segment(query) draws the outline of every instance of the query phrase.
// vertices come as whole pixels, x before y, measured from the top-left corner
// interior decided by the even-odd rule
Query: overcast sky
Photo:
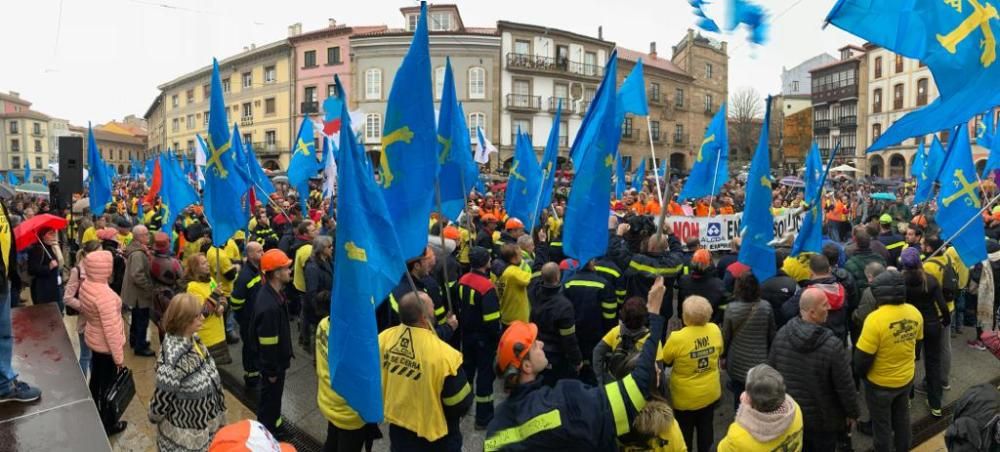
[[[0,71],[0,92],[16,91],[34,104],[33,109],[83,125],[88,121],[101,123],[130,114],[143,115],[158,92],[155,86],[210,63],[213,56],[226,57],[253,43],[261,45],[286,37],[288,24],[302,21],[305,32],[326,26],[328,17],[350,25],[385,24],[395,28],[404,26],[399,7],[417,5],[417,1],[219,0],[30,0],[9,2],[0,18],[0,42],[5,43]],[[558,28],[593,36],[602,25],[605,39],[636,50],[648,51],[649,41],[657,41],[660,54],[669,56],[670,49],[695,22],[686,0],[506,0],[500,1],[456,0],[466,26],[491,27],[500,19]],[[744,31],[710,37],[730,41],[730,92],[749,85],[764,93],[779,91],[781,66],[790,67],[823,51],[833,54],[844,44],[862,42],[833,27],[821,30],[822,21],[835,0],[758,0],[769,10],[773,22],[769,41],[764,47],[747,44]],[[723,10],[709,9],[709,14],[721,15]]]

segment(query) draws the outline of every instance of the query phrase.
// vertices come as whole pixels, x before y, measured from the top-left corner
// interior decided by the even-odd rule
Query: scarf
[[[981,325],[992,325],[994,312],[993,311],[994,297],[995,289],[991,262],[1000,261],[1000,251],[992,253],[988,253],[988,260],[981,261],[982,268],[981,275],[977,291],[978,298],[977,307],[977,322]]]
[[[794,420],[796,412],[796,405],[786,393],[785,400],[779,408],[771,412],[763,413],[752,408],[748,399],[741,399],[741,403],[737,413],[735,421],[749,433],[754,438],[763,443],[771,441],[779,437],[786,432]]]

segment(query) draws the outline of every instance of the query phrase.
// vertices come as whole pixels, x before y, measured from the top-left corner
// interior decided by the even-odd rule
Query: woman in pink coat
[[[113,257],[110,252],[102,250],[89,253],[82,262],[85,279],[80,285],[77,297],[80,301],[80,315],[86,323],[84,338],[87,345],[92,351],[91,372],[89,387],[93,398],[97,402],[116,377],[120,368],[124,367],[124,349],[125,341],[123,320],[121,314],[122,302],[120,298],[111,288],[109,284],[113,271]],[[101,413],[103,426],[109,436],[123,431],[128,426],[126,422],[113,419],[105,413]]]

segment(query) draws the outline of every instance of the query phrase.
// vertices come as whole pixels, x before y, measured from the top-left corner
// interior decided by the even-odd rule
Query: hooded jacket
[[[717,450],[721,452],[732,451],[777,450],[796,450],[801,448],[802,439],[803,419],[801,411],[795,401],[786,394],[784,403],[776,410],[766,413],[755,410],[747,402],[742,402],[739,408],[734,421],[730,426],[726,436],[719,442]]]
[[[801,407],[805,424],[811,431],[840,432],[844,430],[846,418],[858,418],[859,409],[852,377],[843,345],[828,328],[808,322],[797,316],[777,332],[769,354],[768,363],[783,375],[786,387],[786,391]]]
[[[121,314],[122,300],[107,283],[113,274],[114,258],[110,252],[101,250],[89,253],[82,263],[86,279],[80,285],[78,296],[80,300],[81,314],[86,320],[87,326],[84,331],[84,338],[90,350],[111,355],[116,365],[124,365],[124,348],[125,342],[123,321]]]
[[[828,317],[825,326],[831,330],[839,338],[844,342],[848,331],[848,319],[847,292],[843,285],[838,282],[836,276],[829,275],[815,279],[810,280],[797,290],[795,294],[782,306],[781,315],[782,319],[781,326],[799,315],[801,294],[808,288],[817,288],[824,292],[830,305]]]

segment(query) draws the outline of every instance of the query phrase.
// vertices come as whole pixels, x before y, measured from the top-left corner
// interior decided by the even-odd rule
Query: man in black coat
[[[824,324],[827,320],[829,305],[826,294],[818,288],[808,288],[803,293],[799,302],[800,316],[792,319],[779,330],[772,344],[768,359],[769,364],[781,373],[785,380],[787,393],[796,401],[802,410],[804,429],[803,436],[803,451],[836,451],[837,439],[842,437],[856,421],[860,412],[847,356],[843,344]]]

